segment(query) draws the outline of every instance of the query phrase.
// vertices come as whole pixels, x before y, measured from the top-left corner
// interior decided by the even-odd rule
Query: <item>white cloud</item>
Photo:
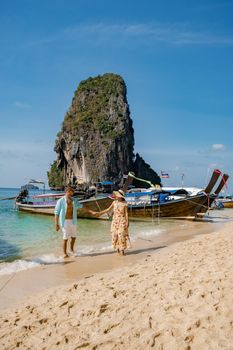
[[[225,150],[225,146],[222,144],[213,144],[212,147],[213,150],[217,151],[221,150]]]
[[[40,178],[45,181],[47,181],[47,172],[53,160],[56,159],[56,156],[52,149],[53,149],[52,144],[44,142],[39,142],[27,141],[29,142],[7,143],[0,142],[0,152],[1,166],[0,181],[1,187],[19,187],[25,183],[26,179],[31,178]]]
[[[51,150],[53,148],[52,143],[48,142],[38,141],[26,141],[19,142],[21,141],[8,143],[6,142],[0,142],[0,148],[2,152],[7,152],[26,153],[30,154],[39,153],[43,153],[48,152],[49,146]]]
[[[32,106],[27,103],[22,102],[18,101],[16,101],[15,100],[14,105],[19,108],[26,109],[31,107]]]
[[[36,142],[30,141],[32,142],[20,142],[16,143],[12,142],[11,144],[3,143],[0,142],[0,159],[5,162],[10,161],[18,161],[16,160],[24,161],[30,163],[35,163],[39,160],[45,160],[55,158],[55,154],[53,150],[53,146],[52,143],[44,142]]]
[[[84,23],[77,26],[66,28],[63,34],[68,39],[74,39],[78,36],[93,36],[101,38],[101,40],[109,40],[115,35],[119,36],[123,39],[130,39],[134,38],[138,40],[140,38],[144,40],[169,44],[176,45],[233,45],[233,36],[223,36],[203,30],[196,30],[190,27],[185,23],[161,23],[157,22],[147,24],[143,23],[131,24],[116,24],[98,23],[88,24]]]
[[[79,40],[94,40],[95,45],[100,45],[104,42],[109,41],[113,44],[119,43],[126,44],[128,40],[135,40],[148,45],[163,43],[169,45],[179,46],[196,45],[233,46],[233,36],[227,35],[220,35],[215,32],[211,32],[210,29],[195,29],[185,22],[163,23],[159,22],[143,23],[116,23],[114,24],[102,22],[98,22],[90,23],[84,22],[77,25],[64,28],[59,32],[53,33],[39,40],[35,40],[31,42],[24,43],[24,47],[47,45],[54,43],[67,42],[76,42]]]
[[[151,156],[156,156],[160,157],[164,156],[175,157],[185,157],[185,156],[189,157],[196,156],[198,155],[198,151],[197,149],[193,149],[186,147],[180,147],[164,148],[166,147],[160,148],[152,148],[154,147],[148,148],[143,148],[141,147],[138,151],[139,154]]]

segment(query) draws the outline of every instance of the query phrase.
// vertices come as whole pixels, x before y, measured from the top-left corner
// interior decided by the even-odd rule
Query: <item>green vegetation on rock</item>
[[[51,164],[50,171],[47,172],[48,179],[48,183],[50,188],[63,188],[64,186],[64,180],[63,171],[57,167],[57,162],[55,161]]]
[[[117,129],[117,127],[110,117],[109,112],[110,110],[114,110],[118,117],[122,119],[123,113],[119,106],[119,96],[125,96],[126,92],[126,87],[122,78],[118,75],[108,73],[101,76],[99,76],[82,81],[75,92],[71,107],[66,114],[63,124],[63,130],[69,132],[81,127],[82,125],[87,126],[95,130],[99,130],[101,136],[105,138],[114,139],[122,136],[122,131]]]

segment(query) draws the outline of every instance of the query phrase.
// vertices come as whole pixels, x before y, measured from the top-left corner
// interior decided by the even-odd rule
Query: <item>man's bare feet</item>
[[[64,254],[63,257],[64,259],[69,258],[69,255],[68,254]]]

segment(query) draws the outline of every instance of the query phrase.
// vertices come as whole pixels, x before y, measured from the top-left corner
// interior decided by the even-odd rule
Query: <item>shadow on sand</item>
[[[134,255],[149,252],[151,252],[162,249],[167,247],[165,244],[164,246],[148,247],[149,248],[138,249],[126,250],[125,255]],[[90,257],[101,256],[105,256],[109,255],[116,254],[116,251],[112,251],[108,252],[102,252],[94,253],[84,254],[78,257]]]

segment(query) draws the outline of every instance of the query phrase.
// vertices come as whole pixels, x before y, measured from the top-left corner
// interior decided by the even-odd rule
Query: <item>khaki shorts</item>
[[[64,227],[62,228],[63,238],[64,240],[68,240],[70,238],[76,238],[77,236],[77,232],[76,227],[73,223],[73,220],[65,220]]]

